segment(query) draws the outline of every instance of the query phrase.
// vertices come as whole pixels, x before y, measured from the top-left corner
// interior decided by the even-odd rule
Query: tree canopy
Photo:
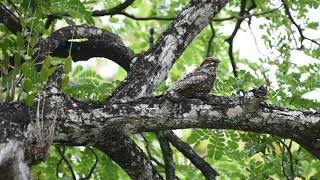
[[[320,179],[320,58],[320,2],[316,0],[176,0],[115,0],[111,1],[85,0],[5,0],[0,2],[0,179],[124,179],[295,179]],[[217,78],[209,96],[202,98],[184,98],[174,101],[162,94],[184,74],[198,67],[208,57],[215,57],[221,61],[216,73]]]

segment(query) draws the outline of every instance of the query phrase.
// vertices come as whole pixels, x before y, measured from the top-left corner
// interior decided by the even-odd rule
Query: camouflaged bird
[[[218,59],[214,59],[210,57],[209,57],[196,69],[190,73],[187,74],[178,79],[176,83],[167,90],[164,94],[166,96],[173,100],[177,100],[183,98],[197,98],[206,97],[209,93],[213,86],[216,78],[216,70],[220,62]]]

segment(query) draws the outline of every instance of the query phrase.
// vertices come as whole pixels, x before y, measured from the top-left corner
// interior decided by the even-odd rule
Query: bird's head
[[[201,65],[200,67],[215,68],[217,68],[218,64],[219,66],[220,61],[219,59],[215,59],[211,57],[207,57]]]
[[[206,71],[212,75],[215,75],[216,71],[217,68],[220,62],[220,60],[219,59],[215,59],[211,57],[207,57],[201,65],[200,67],[201,69]]]

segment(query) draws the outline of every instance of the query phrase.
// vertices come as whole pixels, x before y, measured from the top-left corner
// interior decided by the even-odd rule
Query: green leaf
[[[65,60],[64,65],[65,63],[64,68],[64,72],[67,74],[71,72],[72,70],[72,59],[69,55]]]
[[[62,88],[65,88],[68,84],[69,80],[69,76],[67,75],[66,75],[62,78],[62,80],[61,84]]]
[[[36,95],[34,94],[28,94],[24,100],[25,104],[30,107],[34,104],[34,102]]]
[[[30,92],[32,90],[33,86],[33,82],[28,78],[26,79],[25,80],[23,84],[23,87],[26,92]]]

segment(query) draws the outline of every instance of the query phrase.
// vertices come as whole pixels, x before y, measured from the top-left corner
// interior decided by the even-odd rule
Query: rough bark
[[[123,101],[128,101],[143,97],[150,97],[155,89],[167,76],[169,70],[185,49],[205,26],[209,24],[214,16],[220,11],[229,0],[217,0],[213,1],[209,0],[192,0],[181,12],[166,31],[162,33],[159,39],[153,47],[143,56],[132,62],[133,66],[127,77],[111,98],[112,101],[122,100]]]
[[[81,145],[85,145],[97,139],[102,139],[107,135],[111,134],[117,129],[127,134],[150,131],[190,128],[200,128],[231,129],[271,134],[292,139],[296,141],[306,148],[317,157],[320,158],[319,133],[320,113],[299,111],[295,110],[279,109],[258,103],[260,100],[254,97],[252,91],[244,97],[218,97],[214,96],[210,97],[206,100],[195,99],[183,100],[178,103],[174,103],[164,98],[151,98],[141,99],[127,103],[93,103],[75,102],[68,100],[60,106],[65,110],[58,116],[59,125],[57,134],[55,138],[55,143],[64,143]],[[22,103],[13,103],[8,105],[2,105],[0,109],[0,117],[8,117],[2,120],[2,124],[10,122],[20,126],[24,122],[27,109]],[[14,134],[11,130],[11,126],[2,126],[0,131]],[[8,107],[12,113],[5,111]],[[1,139],[5,139],[2,133]]]
[[[93,57],[104,57],[109,59],[115,62],[128,71],[130,67],[131,60],[136,56],[131,49],[127,48],[122,41],[121,38],[114,34],[102,29],[94,27],[84,26],[68,26],[61,29],[53,33],[46,39],[42,39],[39,41],[34,49],[34,57],[37,61],[41,61],[50,54],[51,56],[64,57],[71,56],[73,61],[87,60]],[[73,39],[80,39],[80,42],[69,42]]]
[[[166,77],[169,70],[184,50],[202,29],[211,21],[213,16],[230,0],[192,0],[171,25],[160,37],[156,44],[143,56],[137,57],[130,49],[125,46],[118,36],[101,29],[85,26],[72,26],[63,28],[50,35],[48,39],[41,39],[35,49],[35,56],[39,61],[49,54],[56,56],[65,57],[69,55],[70,39],[79,39],[86,38],[87,40],[79,42],[73,42],[70,54],[74,60],[85,60],[92,57],[106,57],[114,61],[127,70],[131,69],[127,78],[108,101],[96,103],[80,102],[67,98],[61,93],[58,81],[49,81],[44,100],[39,97],[38,101],[43,103],[43,116],[48,125],[54,121],[59,122],[54,139],[55,143],[69,145],[94,145],[112,158],[134,179],[161,179],[160,175],[154,169],[144,153],[127,135],[140,132],[190,128],[201,128],[230,129],[266,133],[292,139],[299,143],[320,159],[320,129],[319,125],[320,113],[307,112],[278,108],[274,108],[262,103],[263,99],[259,97],[257,93],[249,92],[245,96],[223,97],[217,97],[211,96],[206,99],[182,99],[178,102],[173,102],[165,97],[156,98],[152,96],[153,91]],[[28,168],[28,163],[34,154],[24,157],[22,152],[35,152],[23,146],[27,142],[31,142],[38,151],[37,140],[28,128],[33,126],[34,120],[29,114],[36,114],[37,107],[28,108],[20,102],[0,104],[0,179],[14,177],[1,172],[14,172],[20,176],[29,176],[28,170],[21,174],[23,167]],[[0,21],[8,26],[12,24],[0,15]],[[8,27],[12,32],[22,31],[13,24],[12,28]],[[1,5],[0,13],[7,12]],[[46,151],[48,147],[41,147],[42,151]],[[7,152],[16,152],[10,156]],[[40,153],[41,157],[45,158],[45,154]],[[16,21],[11,16],[11,20]]]
[[[1,23],[5,24],[8,29],[15,34],[22,31],[22,26],[21,26],[19,21],[17,17],[8,9],[0,2],[0,23]]]
[[[98,142],[95,147],[99,149],[105,153],[122,167],[128,174],[132,179],[145,180],[153,179],[155,180],[160,179],[164,179],[160,175],[154,168],[149,160],[145,154],[130,138],[123,134],[115,131],[111,133],[104,134],[105,138],[103,138],[103,141]],[[127,154],[132,154],[128,157]]]

